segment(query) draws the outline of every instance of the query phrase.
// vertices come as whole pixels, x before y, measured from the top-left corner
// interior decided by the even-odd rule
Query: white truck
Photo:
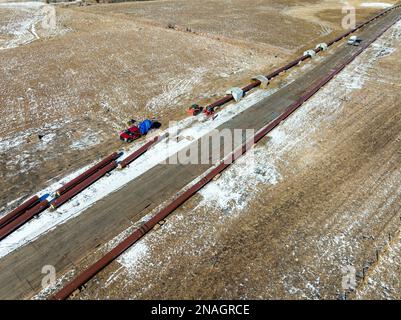
[[[356,36],[354,35],[352,36],[348,39],[347,43],[350,45],[358,46],[362,40]]]

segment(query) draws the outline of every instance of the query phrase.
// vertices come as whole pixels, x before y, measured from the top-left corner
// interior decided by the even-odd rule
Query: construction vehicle
[[[215,107],[211,106],[209,106],[205,108],[203,112],[207,115],[205,116],[210,116],[214,114],[215,112]]]
[[[144,135],[145,135],[152,129],[156,129],[160,128],[161,124],[160,122],[153,120],[147,119],[143,121],[124,130],[119,132],[120,141],[121,140],[129,143],[139,138]],[[131,121],[131,123],[135,123],[137,121]]]
[[[215,107],[212,106],[202,107],[196,104],[194,104],[190,107],[188,108],[187,113],[192,116],[195,116],[203,112],[206,116],[210,116],[214,114],[215,112]]]
[[[359,46],[359,45],[362,40],[355,35],[352,36],[348,39],[347,44],[355,46]]]
[[[203,107],[202,107],[197,104],[193,104],[188,108],[187,113],[192,116],[195,116],[199,114],[203,111]]]
[[[121,140],[129,143],[137,139],[142,136],[140,132],[139,133],[139,129],[137,126],[133,126],[129,128],[119,132],[120,141]]]

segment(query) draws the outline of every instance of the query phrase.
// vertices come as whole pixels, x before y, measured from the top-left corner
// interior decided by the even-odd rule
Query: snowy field
[[[115,170],[101,179],[55,211],[46,210],[37,217],[21,227],[0,242],[0,258],[42,235],[83,212],[96,202],[108,195],[119,190],[131,181],[145,172],[191,144],[194,140],[198,139],[266,97],[276,92],[279,88],[253,91],[238,103],[233,103],[226,106],[218,113],[218,117],[212,120],[201,115],[184,119],[178,122],[172,122],[166,131],[152,133],[147,139],[151,139],[156,134],[163,136],[167,134],[173,137],[178,135],[184,138],[178,141],[174,139],[165,139],[154,146],[128,167],[123,170]],[[50,194],[49,199],[53,197],[53,193],[64,184],[77,176],[96,163],[94,162],[58,181],[38,193],[39,195]],[[25,135],[21,139],[15,140],[9,138],[0,143],[0,149],[7,150],[17,146],[25,140]],[[267,167],[264,181],[277,181],[279,175]],[[130,149],[125,151],[122,157],[117,160],[121,161],[139,147],[144,142],[134,142]],[[70,147],[79,148],[93,143],[89,134],[84,141],[77,141]],[[222,205],[227,202],[231,202],[231,198],[235,197],[235,193],[225,196],[223,192],[219,200]],[[293,75],[292,73],[281,87],[294,81],[300,73],[298,69]],[[300,67],[303,73],[314,66],[310,63],[306,63]],[[171,96],[163,95],[156,99],[168,100],[173,99]],[[322,61],[320,57],[315,57],[314,62]],[[257,154],[255,159],[263,160]],[[6,207],[16,201],[12,200]],[[31,131],[25,134],[30,135]]]
[[[115,170],[85,190],[61,207],[54,211],[47,210],[34,219],[24,225],[0,242],[0,257],[4,256],[19,247],[29,242],[60,224],[65,222],[81,213],[95,203],[109,194],[117,191],[129,182],[166,159],[172,155],[188,146],[195,140],[201,137],[244,110],[248,108],[277,90],[262,91],[261,90],[254,92],[238,103],[232,104],[224,108],[216,119],[212,120],[201,115],[197,117],[184,119],[160,134],[162,136],[169,134],[172,136],[178,133],[185,139],[179,140],[166,138],[153,147],[128,167],[122,170]],[[43,190],[39,194],[49,194],[53,197],[53,192],[65,183],[77,176],[95,163],[94,162]],[[119,160],[122,160],[139,147],[139,143],[135,143]]]
[[[187,239],[187,247],[168,250],[171,257],[182,254],[189,255],[198,255],[205,250],[210,250],[215,244],[217,240],[215,230],[221,228],[231,219],[235,219],[241,214],[245,214],[249,204],[260,195],[261,185],[274,185],[286,178],[279,168],[285,168],[289,170],[285,162],[288,154],[298,154],[303,149],[313,148],[316,143],[313,137],[317,131],[323,131],[344,114],[343,103],[341,99],[333,99],[332,91],[337,91],[338,97],[349,95],[354,91],[363,88],[365,81],[371,79],[369,71],[376,62],[394,52],[395,46],[401,38],[401,20],[387,32],[382,38],[377,41],[363,54],[343,70],[338,76],[306,103],[281,125],[268,134],[268,142],[257,147],[242,157],[226,170],[218,180],[211,182],[199,191],[203,199],[194,207],[195,215],[188,212],[177,214],[169,218],[169,223],[163,227],[163,233],[154,232],[142,239],[116,260],[121,266],[111,274],[105,283],[103,288],[108,288],[113,282],[122,279],[126,279],[126,286],[134,279],[143,275],[146,270],[153,270],[156,266],[150,255],[157,244],[162,243],[171,236],[179,234],[190,226],[197,225],[201,232],[192,234],[191,239]],[[354,223],[349,225],[348,229],[335,236],[320,239],[320,248],[337,247],[343,256],[347,254],[349,247],[345,234],[360,226],[363,221],[358,218],[360,214],[364,215],[365,208],[361,208],[361,212],[355,212]],[[304,298],[318,296],[319,277],[315,282],[308,282],[305,286],[307,290],[294,286],[295,279],[289,277],[283,280],[287,291],[295,293],[305,291]],[[374,203],[369,202],[365,205],[372,210],[379,210],[379,203],[387,196],[384,192],[382,197],[377,198]],[[333,260],[338,253],[327,250],[324,258]],[[308,162],[298,164],[295,173],[307,166]],[[399,179],[398,175],[393,177],[393,183]],[[200,237],[202,238],[202,246],[198,246]],[[252,161],[255,166],[247,166]]]
[[[186,255],[192,254],[197,255],[213,246],[216,240],[214,230],[223,226],[228,220],[236,218],[247,209],[250,202],[258,197],[262,186],[279,184],[286,177],[281,169],[287,167],[286,156],[315,146],[316,142],[313,138],[316,132],[330,127],[344,113],[342,97],[349,95],[353,92],[361,89],[366,81],[371,79],[369,72],[373,65],[381,59],[392,54],[401,36],[401,21],[387,31],[387,33],[340,73],[336,78],[320,91],[288,119],[268,135],[268,142],[257,146],[226,170],[219,179],[211,182],[199,192],[202,198],[193,211],[198,214],[186,213],[185,220],[182,213],[176,214],[169,218],[169,223],[163,227],[163,233],[155,232],[144,238],[117,259],[121,266],[109,277],[105,284],[106,288],[126,273],[130,276],[127,282],[140,275],[146,266],[152,268],[154,264],[150,256],[155,244],[159,243],[172,235],[180,234],[187,227],[195,225],[199,226],[198,233],[194,233],[187,244],[193,248],[193,252],[187,248],[175,248],[170,254],[180,254],[181,250],[185,250]],[[270,93],[270,92],[257,91],[240,103],[231,105],[222,111],[220,121],[227,121],[235,111],[243,110]],[[182,135],[196,137],[195,132],[206,130],[205,123],[195,121],[189,129],[189,123],[180,123]],[[334,237],[337,246],[345,252],[348,248],[344,234],[340,233]],[[155,148],[141,160],[148,161],[154,150],[162,151],[171,142],[165,141]],[[297,163],[297,171],[307,166],[313,161],[313,157],[304,157],[302,163]],[[316,283],[308,283],[310,291],[305,297],[319,295],[314,285],[319,285],[319,278]],[[302,290],[294,286],[292,278],[285,279],[287,290],[296,292]],[[110,249],[124,237],[125,231],[105,246]],[[326,246],[332,239],[321,239],[322,248]],[[326,252],[325,259],[334,259],[333,252]],[[346,232],[358,227],[359,223],[351,225]],[[333,99],[332,93],[335,89],[338,93],[337,98]],[[251,160],[250,156],[255,166],[246,166]],[[199,246],[199,239],[202,239],[202,247]],[[199,212],[205,213],[199,216]],[[207,122],[206,127],[211,123]]]
[[[117,191],[129,182],[180,150],[188,146],[192,141],[201,137],[236,115],[274,92],[275,90],[264,91],[258,90],[239,102],[225,107],[214,121],[206,120],[202,116],[184,119],[160,134],[163,135],[167,133],[173,134],[177,132],[185,138],[178,142],[174,139],[166,139],[159,143],[138,159],[129,167],[121,171],[115,170],[75,197],[60,208],[54,211],[47,210],[20,228],[12,234],[0,242],[0,257],[4,256],[19,247],[29,242],[59,225],[78,215],[99,200],[111,193]],[[226,209],[227,203],[233,203],[243,208],[246,204],[244,194],[239,194],[233,190],[237,184],[236,179],[229,180],[210,184],[200,192],[207,199],[212,199],[208,203],[213,206],[217,205]],[[342,79],[347,78],[348,89],[357,89],[361,87],[366,72],[375,59],[371,59],[368,64],[358,68],[359,72],[351,77],[344,72],[338,76]],[[256,176],[256,181],[268,183],[275,183],[281,178],[273,163],[261,169],[262,175]],[[96,162],[94,162],[41,191],[39,194],[51,194],[65,183],[77,176]],[[383,56],[383,52],[390,54],[393,48],[387,44],[388,38],[384,37],[372,45],[376,58]],[[294,145],[298,139],[294,139],[289,143],[280,144],[280,148],[272,148],[274,154],[282,152]],[[391,39],[397,40],[399,36],[399,30],[401,22],[389,30],[393,30]],[[140,145],[136,143],[128,150],[120,160],[127,156]],[[276,130],[271,134],[277,139],[281,134],[280,130]],[[262,160],[266,155],[257,155],[256,159]],[[243,189],[243,192],[250,191],[248,187]],[[232,178],[237,176],[238,172],[232,174]],[[216,199],[215,194],[222,195]],[[281,137],[282,142],[288,140]],[[239,160],[239,164],[245,160]]]
[[[332,99],[330,94],[320,92],[307,103],[292,117],[268,135],[269,143],[255,148],[248,154],[241,158],[217,180],[210,183],[198,193],[203,197],[195,210],[212,211],[217,208],[226,214],[219,216],[222,226],[227,219],[231,219],[245,210],[253,199],[257,198],[259,190],[258,186],[279,184],[285,177],[280,168],[285,165],[284,154],[297,149],[302,142],[308,141],[308,137],[322,126],[329,126],[331,121],[342,115],[341,100]],[[214,121],[208,120],[202,116],[185,119],[171,125],[166,131],[149,134],[149,140],[157,134],[173,136],[177,131],[183,139],[179,141],[173,139],[165,138],[124,170],[115,170],[101,179],[60,208],[54,211],[47,210],[24,225],[0,242],[0,258],[46,233],[82,213],[96,202],[110,194],[119,190],[131,181],[175,153],[185,148],[194,141],[276,91],[276,89],[267,91],[259,90],[253,92],[240,102],[231,104],[224,108]],[[7,12],[7,19],[0,23],[0,50],[7,50],[26,45],[56,33],[65,32],[57,24],[51,23],[53,11],[49,6],[41,2],[0,2],[0,12]],[[401,21],[388,31],[385,36],[373,44],[367,51],[371,59],[359,66],[357,60],[336,77],[337,85],[334,80],[328,87],[339,86],[345,95],[362,88],[374,63],[378,60],[393,53],[395,43],[401,39]],[[149,100],[145,107],[150,111],[159,111],[160,106],[171,105],[181,96],[200,83],[207,70],[199,67],[193,76],[171,85],[167,83],[163,88],[162,93]],[[131,275],[136,275],[141,264],[151,252],[151,244],[159,234],[153,235],[139,242],[117,260],[122,265],[117,273],[110,277],[109,284],[122,272],[127,272]],[[28,137],[42,132],[46,133],[40,143],[40,148],[45,149],[55,135],[54,131],[61,126],[53,125],[25,132],[18,137],[8,136],[0,141],[0,153],[16,149],[26,141]],[[88,129],[81,139],[77,139],[69,146],[74,150],[83,150],[100,143],[96,133]],[[49,199],[54,196],[53,192],[97,162],[97,160],[40,191],[38,195],[49,194]],[[295,130],[305,124],[311,116],[316,116],[316,109],[321,106],[321,101],[332,101],[325,104],[325,116],[317,120],[318,126],[306,128],[303,135],[298,135]],[[167,235],[181,227],[182,215],[176,215],[164,229]],[[364,2],[359,6],[369,8],[389,8],[391,4],[380,2]],[[123,159],[144,143],[140,141],[133,144],[119,160]],[[206,223],[206,215],[196,222],[211,230],[217,226]],[[246,165],[249,160],[252,156],[256,166],[250,167]],[[10,206],[21,200],[21,197],[10,202],[5,206]],[[294,76],[290,75],[287,80],[292,81]],[[341,233],[337,240],[342,242]],[[321,239],[324,246],[327,239]],[[309,67],[304,64],[300,69]],[[210,237],[210,243],[216,240]]]
[[[0,33],[11,37],[11,39],[6,41],[0,42],[0,50],[9,49],[30,43],[40,38],[36,32],[36,26],[45,19],[42,9],[45,3],[37,2],[11,2],[9,3],[0,3],[0,9],[5,9],[13,12],[10,19],[8,20],[6,24],[0,27]]]
[[[32,42],[39,39],[43,36],[46,37],[57,33],[60,34],[62,30],[60,28],[57,22],[56,12],[54,6],[38,1],[30,1],[26,2],[8,2],[0,3],[0,10],[4,10],[7,14],[5,21],[0,22],[0,50],[12,49]],[[8,38],[2,40],[1,36],[4,36]],[[39,28],[41,32],[37,32]]]

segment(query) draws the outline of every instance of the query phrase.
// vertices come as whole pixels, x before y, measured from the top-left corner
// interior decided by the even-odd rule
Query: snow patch
[[[10,10],[11,14],[9,20],[3,25],[4,21],[0,22],[0,35],[5,35],[12,38],[1,41],[0,39],[0,50],[12,49],[24,45],[28,44],[36,40],[40,39],[36,26],[40,24],[42,28],[42,35],[51,36],[49,35],[62,34],[68,30],[64,29],[57,25],[57,19],[54,7],[42,2],[32,2],[12,2],[0,3],[0,9]]]
[[[399,21],[389,30],[389,34],[385,36],[380,38],[369,47],[366,52],[368,53],[370,58],[363,61],[363,63],[358,63],[356,67],[350,68],[348,67],[342,72],[337,76],[342,82],[345,85],[351,90],[358,89],[362,88],[366,80],[370,77],[369,73],[374,63],[379,59],[387,56],[391,54],[395,51],[395,46],[397,42],[401,39],[401,21]],[[356,59],[360,61],[361,57],[359,57]]]
[[[71,148],[75,150],[84,150],[94,146],[100,143],[101,142],[99,139],[97,134],[90,129],[87,129],[83,134],[83,135],[80,139],[74,140],[72,144],[71,143]]]
[[[72,120],[65,120],[61,121],[56,121],[53,123],[49,123],[39,128],[23,130],[17,135],[0,138],[0,155],[5,158],[6,169],[4,173],[5,178],[9,178],[28,171],[32,168],[39,164],[36,158],[31,156],[31,152],[27,150],[23,152],[18,152],[23,144],[28,144],[32,151],[41,151],[45,150],[56,143],[57,133],[58,130],[65,125],[69,124]],[[10,155],[18,154],[14,156]]]
[[[374,8],[389,8],[393,6],[392,4],[381,2],[365,2],[360,5],[361,7]]]
[[[228,214],[233,212],[233,209],[240,210],[244,209],[249,202],[254,198],[258,184],[276,184],[282,177],[273,163],[266,162],[268,155],[262,148],[257,148],[249,151],[235,162],[235,165],[231,166],[218,180],[207,185],[199,192],[203,197],[202,201],[198,205],[213,208],[219,208]]]
[[[26,1],[24,2],[0,2],[0,8],[13,9],[24,9],[39,8],[44,5],[44,2],[36,1]]]
[[[183,79],[169,79],[167,83],[161,87],[163,92],[159,95],[154,97],[147,103],[146,108],[153,112],[160,111],[160,108],[168,108],[170,105],[177,104],[179,98],[188,93],[189,93],[196,84],[200,83],[204,74],[208,70],[205,68],[197,68],[191,72],[191,76]]]
[[[32,297],[32,300],[44,300],[52,294],[53,294],[60,290],[63,286],[63,284],[72,279],[75,273],[74,270],[71,270],[66,273],[57,279],[54,284],[51,284],[42,289],[39,293]]]
[[[135,275],[135,274],[137,270],[138,263],[139,265],[142,260],[142,258],[148,254],[149,250],[149,249],[146,243],[142,242],[138,242],[138,243],[125,253],[118,258],[117,261],[119,263],[123,266],[128,270],[129,270],[129,273]]]
[[[5,9],[12,10],[13,14],[7,24],[7,25],[0,27],[0,34],[12,36],[12,40],[5,41],[2,45],[0,42],[0,50],[14,48],[31,42],[39,38],[36,32],[35,25],[40,22],[41,22],[44,17],[40,14],[40,10],[44,4],[40,2],[14,2],[12,3],[0,3],[0,9]]]

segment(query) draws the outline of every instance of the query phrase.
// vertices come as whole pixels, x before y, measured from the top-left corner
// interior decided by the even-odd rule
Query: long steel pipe
[[[35,195],[7,214],[0,219],[0,228],[9,223],[15,219],[30,208],[37,204],[40,200],[38,196],[36,195]]]
[[[119,163],[118,167],[120,169],[124,168],[136,159],[143,154],[152,146],[162,139],[162,136],[157,136],[146,143],[138,149],[136,150],[130,155]]]
[[[401,4],[400,4],[387,9],[363,23],[359,24],[354,28],[342,34],[333,40],[327,43],[328,47],[332,45],[346,37],[350,34],[358,30],[374,20],[392,10],[398,8]],[[265,77],[270,80],[277,76],[281,73],[290,69],[296,66],[301,62],[310,58],[308,54],[295,59],[284,66],[277,69],[272,72]],[[205,110],[206,109],[219,107],[233,100],[233,97],[230,93],[222,98],[206,106]],[[242,88],[245,93],[259,86],[261,83],[257,80]],[[313,50],[317,53],[321,51],[320,47]]]
[[[23,213],[13,220],[0,229],[0,240],[4,239],[7,236],[31,219],[31,218],[40,213],[49,207],[49,202],[46,200],[42,201]]]
[[[52,297],[54,299],[65,299],[77,289],[83,285],[140,239],[160,221],[164,219],[176,209],[226,168],[231,164],[225,159],[201,179],[171,202],[154,216],[146,222],[139,228],[133,231],[130,235],[114,248],[72,280]],[[235,160],[240,156],[245,153],[250,143],[256,143],[281,122],[296,110],[337,74],[348,64],[352,61],[365,49],[395,23],[397,19],[391,24],[385,28],[373,39],[360,48],[344,63],[334,68],[327,76],[322,79],[317,81],[315,85],[310,88],[302,97],[290,105],[280,116],[276,118],[257,132],[254,137],[247,141],[241,146],[240,152],[236,150],[228,156],[231,159]]]
[[[117,167],[117,165],[115,161],[113,159],[113,161],[90,176],[68,191],[52,201],[51,202],[50,206],[53,210],[59,207],[66,202],[88,187],[107,173],[111,171]]]
[[[56,191],[57,196],[60,196],[68,191],[93,174],[97,171],[104,167],[114,160],[116,160],[119,156],[120,155],[116,152],[115,152],[110,155],[78,176],[61,187],[57,190]]]

